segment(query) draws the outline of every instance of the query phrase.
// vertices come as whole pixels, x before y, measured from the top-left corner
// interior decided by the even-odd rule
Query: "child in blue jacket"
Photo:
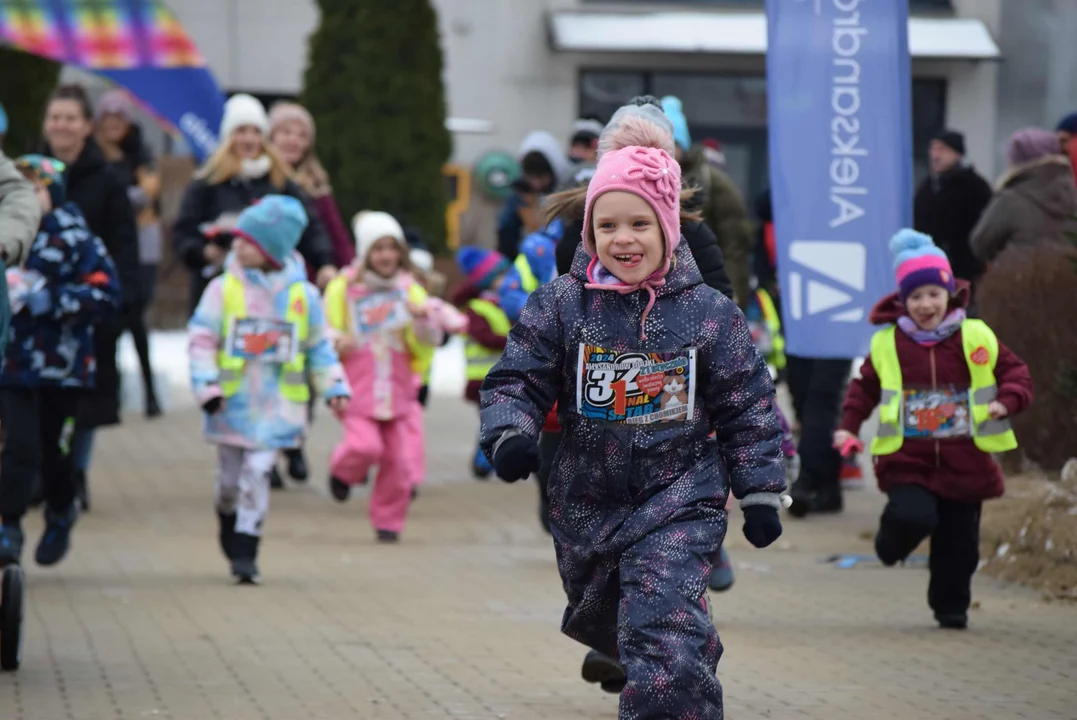
[[[40,565],[56,565],[69,550],[71,530],[77,517],[76,492],[70,447],[75,415],[83,391],[94,387],[95,365],[93,337],[95,324],[116,310],[121,295],[116,271],[101,240],[91,233],[77,204],[65,202],[64,163],[41,155],[27,155],[16,160],[16,167],[34,184],[44,216],[23,271],[8,270],[12,314],[9,339],[0,370],[0,393],[7,436],[0,459],[0,565],[20,562],[24,536],[20,523],[28,508],[32,485],[40,473],[46,504],[46,529],[36,549],[35,560]]]
[[[583,242],[570,272],[533,292],[509,338],[503,355],[481,388],[481,444],[499,476],[509,482],[526,478],[540,466],[537,438],[551,407],[557,402],[563,438],[549,482],[550,523],[568,604],[561,627],[565,634],[618,661],[619,678],[595,678],[601,682],[621,681],[620,718],[722,718],[722,689],[714,673],[722,649],[704,597],[712,560],[726,532],[726,500],[731,489],[744,510],[744,534],[753,545],[764,548],[780,536],[785,477],[779,425],[774,410],[774,389],[767,367],[753,345],[743,316],[732,302],[704,284],[689,249],[681,243],[679,212],[680,168],[657,142],[649,147],[631,146],[603,155],[588,187]]]

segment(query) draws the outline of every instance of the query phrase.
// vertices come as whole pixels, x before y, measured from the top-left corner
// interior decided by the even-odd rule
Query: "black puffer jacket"
[[[937,245],[948,255],[954,274],[959,278],[974,283],[983,271],[983,266],[974,256],[970,246],[970,237],[981,216],[991,200],[993,191],[989,183],[970,166],[959,165],[940,175],[926,178],[917,189],[914,202],[914,228],[932,237]]]
[[[300,199],[306,206],[309,223],[296,249],[314,269],[333,264],[332,247],[316,212],[307,197],[294,182],[288,180],[282,188],[274,187],[268,175],[253,179],[234,178],[226,182],[211,184],[197,178],[187,187],[179,213],[173,228],[173,242],[176,256],[181,259],[191,272],[190,287],[190,312],[194,310],[209,280],[202,273],[207,264],[203,254],[207,240],[200,227],[217,221],[224,214],[238,214],[258,200],[269,194],[282,194]]]
[[[694,221],[682,222],[681,231],[702,276],[704,284],[717,290],[730,299],[733,300],[733,287],[726,270],[722,251],[712,230],[704,222]],[[559,275],[568,274],[577,248],[582,242],[582,220],[575,220],[565,223],[564,232],[556,248],[557,269]]]

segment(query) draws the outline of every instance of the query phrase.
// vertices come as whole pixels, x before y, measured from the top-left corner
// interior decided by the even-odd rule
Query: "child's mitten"
[[[743,532],[748,541],[757,548],[765,548],[779,538],[782,532],[782,527],[777,509],[769,505],[752,505],[743,508],[744,519]]]
[[[536,441],[522,434],[514,434],[500,441],[495,449],[493,463],[498,476],[504,481],[511,482],[526,479],[540,468],[540,459],[538,446]]]
[[[215,414],[221,410],[223,403],[223,398],[219,396],[211,398],[204,403],[202,407],[205,412],[211,415]]]

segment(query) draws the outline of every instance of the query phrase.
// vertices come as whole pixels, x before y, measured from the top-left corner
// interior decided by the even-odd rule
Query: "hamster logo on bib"
[[[619,352],[581,343],[578,368],[577,405],[579,413],[588,418],[630,424],[646,424],[689,420],[693,416],[695,395],[695,348],[658,352]]]

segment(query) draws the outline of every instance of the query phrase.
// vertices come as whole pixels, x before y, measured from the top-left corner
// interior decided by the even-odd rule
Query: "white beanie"
[[[257,98],[245,93],[239,93],[229,98],[225,103],[223,116],[221,121],[219,137],[221,142],[226,142],[234,131],[240,127],[247,125],[253,126],[259,129],[263,135],[267,135],[269,130],[269,121],[265,108]]]
[[[397,220],[389,213],[378,211],[368,211],[357,214],[353,224],[353,233],[356,239],[357,257],[361,262],[365,262],[367,256],[374,244],[383,237],[391,237],[398,241],[404,252],[408,253],[408,247],[403,229]]]
[[[419,248],[412,248],[410,252],[409,258],[412,265],[421,272],[428,273],[434,270],[434,259],[432,254],[427,250]]]

